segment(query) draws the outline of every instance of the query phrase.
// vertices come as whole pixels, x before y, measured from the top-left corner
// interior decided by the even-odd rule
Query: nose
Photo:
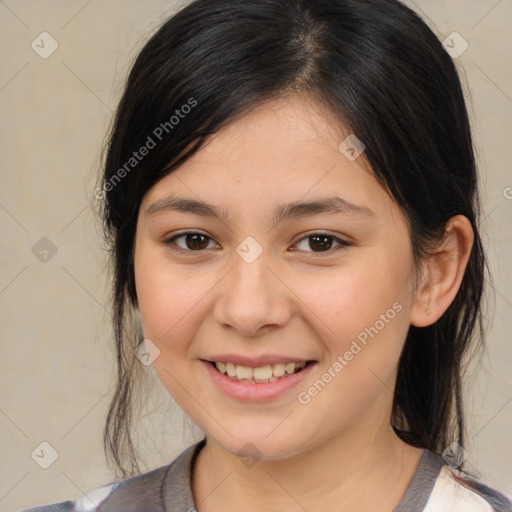
[[[278,267],[269,262],[264,252],[256,260],[249,263],[237,254],[234,258],[234,266],[223,281],[223,286],[219,288],[213,316],[219,324],[227,328],[235,329],[241,336],[250,337],[258,337],[271,330],[284,326],[290,319],[292,312],[291,299],[292,295],[279,272],[270,267]]]

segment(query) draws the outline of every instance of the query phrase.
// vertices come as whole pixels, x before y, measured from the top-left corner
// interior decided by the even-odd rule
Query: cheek
[[[401,305],[406,295],[408,278],[403,272],[399,272],[400,265],[396,265],[391,268],[387,265],[377,265],[374,258],[366,263],[362,257],[357,264],[337,268],[333,272],[318,278],[301,276],[301,295],[304,301],[330,329],[331,335],[343,339],[353,336],[368,326],[374,324],[397,300]]]
[[[142,244],[136,249],[135,262],[135,281],[139,306],[145,337],[150,339],[159,346],[160,350],[179,349],[177,343],[182,337],[177,335],[190,322],[204,297],[210,288],[208,279],[198,278],[197,270],[190,267],[171,265],[166,261],[165,252],[148,248]],[[172,348],[170,343],[172,339]]]
[[[161,354],[152,362],[152,367],[160,381],[179,406],[183,408],[191,418],[196,419],[197,411],[190,407],[190,394],[185,390],[190,388],[191,371],[187,364],[190,342],[197,328],[198,316],[205,313],[200,309],[205,302],[201,300],[213,286],[204,278],[198,278],[197,269],[195,272],[188,268],[170,265],[158,252],[141,246],[135,257],[135,277],[140,314],[145,338],[151,340],[158,348]]]
[[[381,407],[387,408],[396,368],[409,325],[406,304],[408,275],[398,269],[407,269],[407,258],[390,268],[390,265],[362,259],[352,267],[340,268],[322,283],[312,279],[304,290],[304,295],[313,301],[307,303],[322,322],[330,329],[322,340],[326,350],[319,372],[301,388],[301,405],[310,400],[318,420],[312,421],[317,429],[323,424],[336,428],[349,423],[370,404],[379,402]],[[329,411],[327,418],[321,411]]]
[[[361,401],[364,396],[370,397],[378,393],[384,381],[391,388],[393,376],[409,327],[409,303],[412,297],[409,290],[412,273],[407,271],[411,266],[411,259],[407,251],[401,252],[382,251],[379,255],[374,252],[368,258],[363,254],[349,266],[336,268],[325,280],[306,280],[303,296],[311,309],[327,328],[323,340],[326,350],[325,358],[321,361],[322,371],[330,371],[337,376],[332,386],[341,402],[348,404],[352,399],[349,390],[359,389]],[[328,401],[328,392],[320,399]],[[332,365],[337,361],[338,365],[333,370]]]

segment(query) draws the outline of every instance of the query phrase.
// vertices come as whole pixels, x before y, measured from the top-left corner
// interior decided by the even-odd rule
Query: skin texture
[[[419,461],[422,451],[404,444],[389,426],[398,359],[410,324],[424,327],[439,318],[457,294],[472,243],[472,229],[465,216],[453,217],[445,238],[421,269],[415,268],[406,219],[400,209],[369,171],[363,155],[351,162],[337,147],[351,131],[340,126],[321,105],[303,96],[291,96],[266,102],[216,134],[205,147],[174,172],[163,178],[145,195],[139,213],[135,245],[135,271],[137,294],[144,333],[160,350],[160,356],[152,363],[160,381],[188,416],[206,433],[208,441],[193,469],[193,490],[198,512],[242,510],[355,510],[391,511],[401,499]],[[269,354],[317,361],[304,381],[275,399],[255,403],[235,399],[219,391],[201,361],[221,352],[252,357]],[[297,201],[310,201],[335,195],[369,209],[371,213],[326,213],[274,223],[270,216],[276,205]],[[393,305],[399,310],[379,331],[307,404],[299,403],[298,394],[308,390],[349,348],[358,335],[381,319]],[[210,202],[228,214],[224,220],[164,209],[148,214],[151,205],[171,195]],[[263,251],[250,265],[235,250],[248,237],[255,239]],[[187,230],[199,230],[209,238],[194,241],[190,236],[168,241]],[[333,237],[324,249],[309,238],[321,231]],[[244,464],[237,453],[250,453],[256,448],[258,456],[255,465]],[[348,243],[340,246],[336,237]]]

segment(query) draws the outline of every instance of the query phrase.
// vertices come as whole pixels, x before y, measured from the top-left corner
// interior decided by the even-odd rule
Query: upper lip
[[[285,364],[294,362],[296,363],[312,361],[311,359],[289,356],[267,354],[255,357],[250,357],[242,355],[230,354],[221,354],[217,355],[214,355],[204,359],[205,361],[212,362],[222,362],[251,367],[258,367],[280,363]]]

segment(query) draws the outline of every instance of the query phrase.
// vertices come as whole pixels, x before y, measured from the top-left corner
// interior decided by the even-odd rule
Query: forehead
[[[381,214],[392,207],[390,198],[369,170],[363,154],[355,160],[350,159],[339,149],[340,143],[352,133],[321,105],[305,97],[293,96],[269,101],[255,108],[240,119],[234,121],[212,136],[202,148],[177,169],[158,182],[145,196],[142,207],[146,210],[156,201],[162,201],[170,195],[199,200],[219,206],[225,216],[236,211],[257,212],[264,210],[275,219],[276,207],[288,202],[309,201],[320,198],[338,196],[364,210],[368,209]]]
[[[351,132],[327,108],[310,96],[292,95],[267,101],[255,107],[241,118],[232,122],[213,135],[204,147],[201,156],[203,160],[212,156],[216,161],[223,160],[227,163],[240,161],[251,155],[255,161],[266,163],[268,168],[272,162],[281,162],[307,156],[323,157],[326,151],[337,149],[339,143]]]

